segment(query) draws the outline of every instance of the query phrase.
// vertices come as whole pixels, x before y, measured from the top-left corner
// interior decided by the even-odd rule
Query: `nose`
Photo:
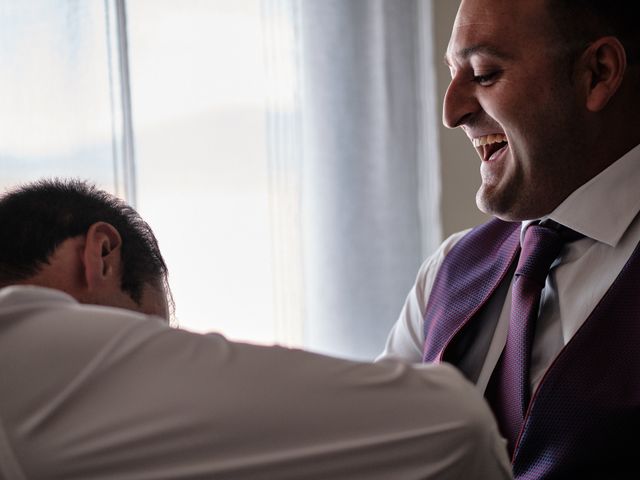
[[[443,124],[449,128],[455,128],[467,124],[470,120],[481,108],[475,95],[473,85],[464,81],[456,75],[452,79],[445,94],[443,106]]]

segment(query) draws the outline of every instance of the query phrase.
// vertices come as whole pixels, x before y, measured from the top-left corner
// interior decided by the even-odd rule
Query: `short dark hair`
[[[157,287],[166,286],[168,270],[160,251],[157,240],[149,226],[132,207],[116,197],[86,182],[79,180],[46,179],[22,186],[8,192],[0,197],[0,285],[6,285],[28,279],[38,273],[61,243],[67,239],[86,233],[91,225],[97,222],[108,222],[118,231],[122,239],[122,269],[121,287],[136,303],[140,303],[145,283]]]
[[[602,36],[613,36],[618,38],[625,47],[628,64],[637,64],[640,60],[640,2],[633,0],[547,0],[547,7],[561,37],[570,44],[583,44],[584,46]]]

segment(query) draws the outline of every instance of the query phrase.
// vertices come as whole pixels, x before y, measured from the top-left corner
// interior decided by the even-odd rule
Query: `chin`
[[[503,194],[503,195],[490,195],[482,187],[478,192],[476,196],[476,202],[478,209],[484,213],[492,216],[507,222],[518,222],[540,218],[546,214],[540,212],[528,205],[523,205],[511,196]]]
[[[500,219],[506,221],[513,221],[512,213],[509,208],[505,208],[504,201],[501,201],[500,197],[495,194],[491,195],[487,192],[487,188],[483,185],[477,193],[476,198],[476,205],[480,211],[486,214]]]

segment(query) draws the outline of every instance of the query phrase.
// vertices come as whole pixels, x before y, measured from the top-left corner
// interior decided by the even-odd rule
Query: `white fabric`
[[[640,194],[640,144],[597,176],[575,191],[547,217],[585,235],[584,239],[569,244],[554,263],[543,292],[532,354],[531,385],[535,389],[549,366],[560,351],[571,339],[607,291],[640,241]],[[389,336],[381,358],[393,357],[410,362],[420,362],[424,343],[423,319],[432,286],[438,271],[447,254],[467,231],[451,236],[421,267],[414,287],[409,294],[400,316]],[[480,390],[484,391],[506,342],[510,311],[511,293],[510,288],[492,341],[477,383]],[[523,222],[522,236],[527,226],[532,222]]]
[[[430,36],[432,7],[421,0],[315,0],[297,1],[299,46],[295,56],[301,61],[301,127],[302,154],[292,154],[301,163],[292,170],[300,172],[302,183],[288,190],[301,189],[301,247],[304,254],[304,345],[308,348],[344,357],[370,360],[376,356],[388,333],[388,320],[397,315],[398,299],[403,297],[422,256],[421,236],[427,242],[440,233],[438,228],[421,230],[422,219],[439,225],[439,207],[437,137],[439,117],[430,99],[422,95],[436,96],[432,43],[421,44],[420,35],[425,28]],[[277,123],[282,124],[289,117],[277,110]],[[429,75],[418,75],[422,69],[429,70]],[[292,168],[284,172],[291,179]],[[424,203],[419,209],[418,195]]]
[[[202,335],[171,329],[154,318],[115,308],[81,305],[62,292],[35,287],[13,286],[0,290],[0,479],[175,479],[190,478],[247,479],[510,479],[508,458],[490,413],[476,389],[450,366],[413,368],[399,362],[357,363],[284,348],[233,343],[216,334]]]

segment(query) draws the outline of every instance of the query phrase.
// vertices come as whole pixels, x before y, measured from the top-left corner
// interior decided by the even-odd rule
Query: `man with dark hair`
[[[625,49],[627,64],[637,64],[640,51],[640,30],[638,26],[639,7],[634,3],[627,0],[548,0],[548,8],[552,13],[552,19],[555,29],[554,35],[561,43],[574,48],[576,54],[592,41],[604,36],[614,36],[619,39]]]
[[[197,335],[168,327],[167,270],[152,231],[133,209],[115,198],[81,182],[49,181],[28,185],[0,197],[0,343],[0,480],[47,479],[314,479],[508,479],[511,471],[492,414],[475,389],[450,366],[414,368],[392,361],[373,364],[350,362],[296,350],[230,342],[219,335]]]
[[[607,0],[462,0],[445,58],[452,74],[444,102],[444,122],[449,128],[461,127],[479,154],[482,183],[476,196],[479,208],[497,218],[480,227],[451,236],[423,266],[382,354],[414,362],[452,362],[485,393],[507,442],[516,479],[625,478],[637,469],[635,458],[636,435],[640,422],[640,357],[635,350],[640,341],[640,295],[636,292],[640,279],[640,130],[639,2]]]
[[[120,288],[144,313],[158,313],[146,311],[143,303],[151,293],[164,297],[159,303],[168,303],[167,269],[153,232],[136,211],[120,200],[82,181],[65,181],[41,181],[7,195],[0,205],[0,222],[6,235],[0,235],[0,287],[29,279],[40,272],[51,256],[63,243],[79,239],[88,233],[103,235],[106,241],[101,246],[107,251],[121,245],[122,267]],[[104,304],[97,299],[92,299],[89,303]],[[106,293],[98,289],[98,294]]]

